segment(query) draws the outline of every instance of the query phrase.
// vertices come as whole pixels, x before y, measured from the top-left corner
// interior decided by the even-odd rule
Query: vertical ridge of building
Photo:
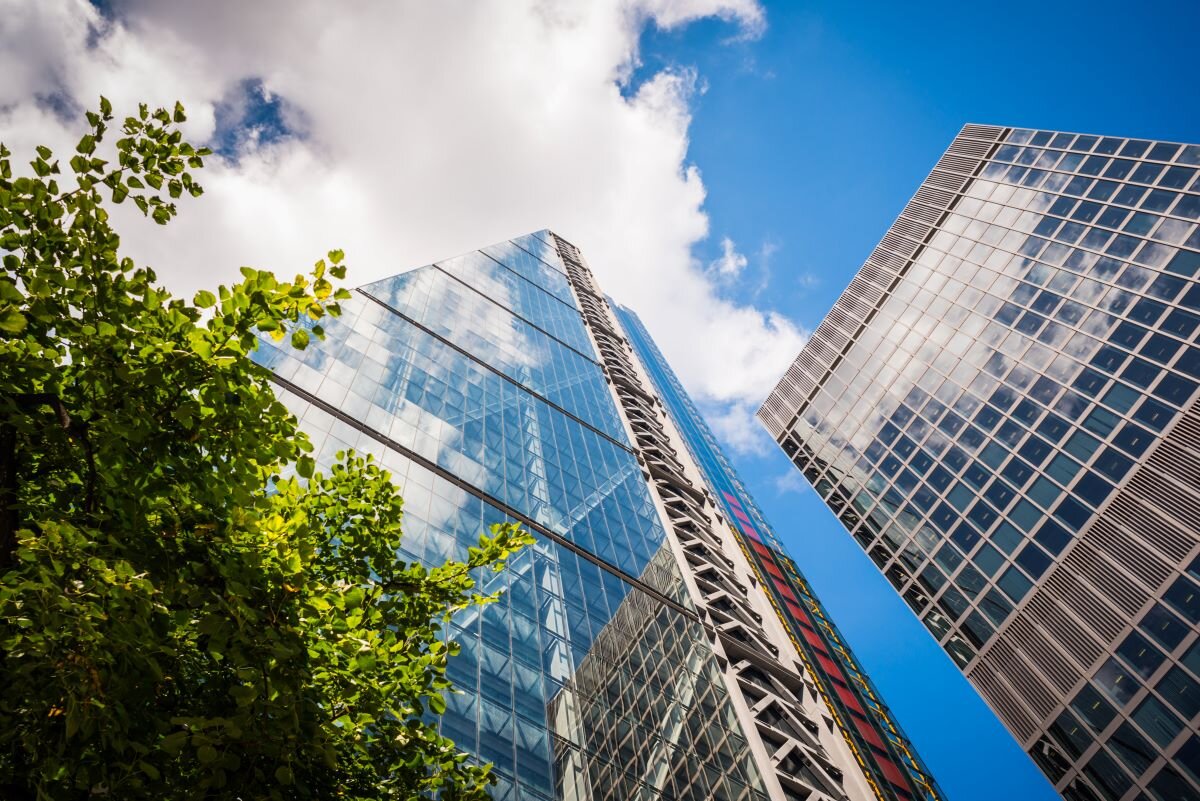
[[[601,293],[577,248],[557,235],[555,241],[605,369],[654,492],[663,509],[682,570],[695,603],[707,625],[745,730],[772,770],[767,772],[768,793],[781,799],[872,798],[899,801],[916,798],[937,799],[926,776],[919,796],[891,761],[894,773],[889,777],[880,770],[861,735],[851,731],[823,685],[819,694],[805,673],[811,673],[776,601],[770,595],[765,577],[720,511],[698,465],[691,461],[691,450],[640,368],[636,352],[623,335],[616,313]],[[838,733],[831,732],[831,721],[837,721]]]
[[[827,708],[864,767],[883,786],[897,785],[931,801],[942,797],[937,785],[867,675],[860,670],[856,658],[776,535],[636,313],[618,306],[615,313],[675,427],[686,434],[681,438],[709,488],[717,508],[759,580],[794,649],[799,654]],[[898,771],[908,773],[908,780],[897,780]]]

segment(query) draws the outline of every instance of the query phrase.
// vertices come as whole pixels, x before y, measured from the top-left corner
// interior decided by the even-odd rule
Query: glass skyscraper
[[[673,422],[576,248],[544,230],[363,286],[326,327],[327,338],[298,353],[265,341],[256,358],[271,370],[280,394],[312,437],[320,463],[346,448],[373,454],[391,471],[405,498],[406,537],[399,558],[430,563],[461,556],[491,522],[516,521],[538,538],[501,573],[485,576],[483,590],[504,590],[501,602],[458,615],[446,633],[463,647],[448,669],[461,694],[450,695],[441,726],[466,751],[497,766],[497,800],[682,799],[933,801],[941,795],[733,474],[697,418]],[[670,407],[691,408],[675,384]],[[638,324],[639,348],[653,347]],[[716,460],[701,469],[694,459]]]
[[[1200,146],[969,124],[961,131],[758,413],[787,454],[1067,799],[1200,800],[1200,415],[1196,400],[1200,377],[1200,176]]]

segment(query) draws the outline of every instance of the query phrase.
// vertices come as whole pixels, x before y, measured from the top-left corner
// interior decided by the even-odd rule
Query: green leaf
[[[240,685],[233,688],[229,691],[231,696],[235,701],[238,707],[250,706],[258,695],[257,687]]]
[[[301,351],[306,348],[310,340],[309,332],[305,329],[301,328],[293,331],[291,337],[291,346]]]
[[[178,100],[175,104],[173,118],[174,122],[179,123],[185,122],[187,118],[185,112],[183,105]]]
[[[219,755],[216,749],[210,745],[203,745],[197,749],[196,756],[201,764],[212,764],[218,759]]]
[[[0,308],[0,333],[9,334],[18,334],[26,328],[27,321],[24,315],[14,308]]]
[[[431,695],[428,699],[428,706],[433,713],[440,715],[446,713],[446,702],[443,696],[439,695]]]
[[[275,770],[274,775],[277,781],[284,785],[289,785],[293,784],[294,780],[293,772],[289,766],[280,766]]]
[[[163,737],[159,744],[159,748],[168,753],[174,755],[178,753],[187,742],[190,735],[187,731],[178,731]]]
[[[106,117],[110,116],[112,112],[112,106],[110,101],[102,95],[100,97],[100,112]]]
[[[199,308],[209,308],[215,305],[217,300],[215,296],[212,292],[205,290],[201,290],[194,295],[193,304]]]
[[[311,457],[303,456],[297,460],[296,469],[297,474],[303,478],[307,479],[313,476],[315,468],[315,462]]]
[[[95,150],[95,138],[90,134],[85,134],[80,140],[76,147],[76,151],[81,154],[88,155],[92,154]]]

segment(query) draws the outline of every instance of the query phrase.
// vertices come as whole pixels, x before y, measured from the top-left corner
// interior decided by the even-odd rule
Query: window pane
[[[1148,697],[1137,707],[1132,717],[1142,730],[1161,746],[1166,748],[1182,728],[1182,722],[1165,706],[1154,697]]]
[[[1140,688],[1139,682],[1114,659],[1109,659],[1096,674],[1095,683],[1113,700],[1121,707],[1128,703]]]
[[[1160,801],[1195,801],[1198,797],[1194,790],[1185,782],[1181,776],[1168,765],[1163,767],[1159,774],[1149,783],[1148,788],[1151,794]]]
[[[1064,710],[1049,728],[1049,732],[1064,750],[1073,759],[1077,759],[1091,744],[1093,740],[1089,733],[1071,712]]]
[[[1173,667],[1154,688],[1188,721],[1200,712],[1200,685],[1179,667]]]
[[[1115,710],[1092,686],[1085,686],[1071,703],[1071,706],[1095,732],[1099,733],[1112,721],[1116,714]]]
[[[1102,793],[1107,798],[1111,801],[1118,801],[1132,785],[1131,781],[1115,760],[1104,751],[1100,749],[1089,761],[1082,771]]]
[[[1162,663],[1165,657],[1160,650],[1137,632],[1131,632],[1122,645],[1118,647],[1117,654],[1140,675],[1144,678],[1148,678]]]
[[[1113,733],[1107,744],[1133,773],[1135,776],[1139,776],[1147,770],[1153,762],[1157,755],[1156,750],[1128,723],[1124,723]]]
[[[1169,650],[1173,650],[1181,642],[1188,632],[1188,627],[1176,616],[1160,604],[1156,604],[1146,615],[1139,627]]]
[[[1185,617],[1193,623],[1200,623],[1200,588],[1187,577],[1181,576],[1165,594],[1165,600]]]

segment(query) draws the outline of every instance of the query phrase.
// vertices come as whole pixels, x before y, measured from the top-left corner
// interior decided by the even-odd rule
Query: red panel
[[[857,718],[853,718],[855,724],[861,734],[868,742],[882,750],[886,750],[885,744],[876,731],[868,722]]]
[[[862,707],[857,698],[850,690],[839,685],[835,685],[838,694],[847,707],[863,713]]]
[[[754,528],[744,523],[740,524],[743,531],[750,537],[755,540],[761,541],[761,537]]]
[[[785,602],[785,605],[788,611],[797,622],[807,627],[812,628],[812,624],[808,615],[798,606],[794,604]]]
[[[814,649],[821,653],[828,654],[822,641],[818,635],[813,631],[806,628],[801,630],[804,637]]]
[[[828,674],[844,682],[848,681],[839,666],[830,659],[820,655],[817,656],[822,666]]]
[[[906,776],[897,765],[889,759],[879,755],[875,755],[877,761],[882,769],[885,776],[892,783],[906,789],[910,787]]]
[[[773,562],[764,560],[764,568],[775,577],[780,580],[784,578],[783,574],[779,568]],[[783,586],[776,580],[776,586]]]
[[[733,509],[735,515],[738,519],[743,521],[750,522],[750,520],[746,514],[742,511],[740,507],[735,506]]]
[[[774,581],[775,586],[784,597],[789,599],[794,602],[798,602],[798,600],[790,588],[784,583],[780,581]],[[777,574],[779,578],[783,578],[782,575]]]
[[[735,507],[740,507],[740,503],[738,501],[736,497],[727,492],[722,491],[723,497]]]
[[[758,542],[752,542],[752,545],[755,551],[759,553],[765,560],[773,560],[771,551],[764,545]]]

